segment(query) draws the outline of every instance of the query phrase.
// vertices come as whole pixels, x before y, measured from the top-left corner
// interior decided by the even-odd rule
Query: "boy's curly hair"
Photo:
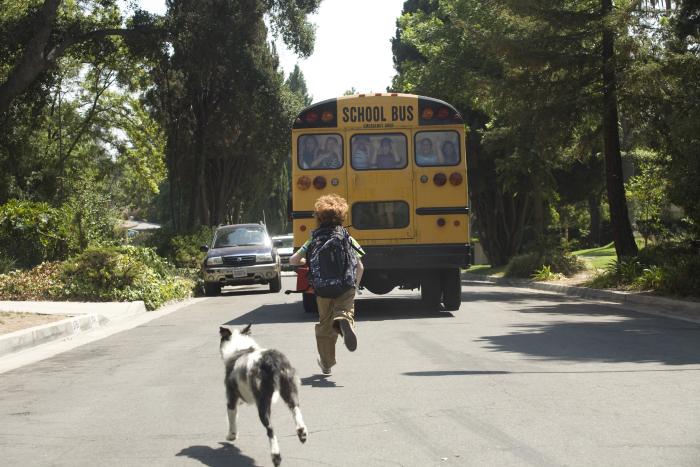
[[[315,203],[314,208],[314,214],[320,226],[321,225],[342,225],[345,221],[348,210],[348,205],[345,199],[335,194],[321,196]]]

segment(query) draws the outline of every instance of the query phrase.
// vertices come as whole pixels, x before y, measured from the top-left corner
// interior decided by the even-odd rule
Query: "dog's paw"
[[[300,441],[301,443],[305,443],[307,439],[308,435],[308,433],[306,427],[302,427],[296,430]]]
[[[281,455],[279,454],[272,454],[272,461],[275,467],[279,467],[279,466],[281,463]]]
[[[229,433],[226,437],[227,440],[229,441],[233,441],[237,439],[237,433]]]

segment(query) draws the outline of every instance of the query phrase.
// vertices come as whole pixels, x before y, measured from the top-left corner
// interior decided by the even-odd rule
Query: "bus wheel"
[[[303,308],[306,313],[318,313],[318,309],[315,294],[307,293],[302,293],[303,301]]]
[[[449,269],[442,271],[441,277],[441,284],[444,307],[446,311],[454,311],[459,310],[461,303],[461,284],[460,269]]]
[[[421,299],[425,306],[432,310],[439,309],[440,305],[441,288],[440,277],[437,273],[433,274],[429,274],[422,278],[421,283]]]

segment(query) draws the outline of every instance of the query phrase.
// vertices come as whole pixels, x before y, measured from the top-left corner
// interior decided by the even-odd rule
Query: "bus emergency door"
[[[413,224],[413,177],[411,157],[412,151],[411,131],[396,129],[385,129],[380,131],[355,130],[346,132],[347,152],[348,201],[350,206],[350,222],[353,235],[359,240],[380,240],[409,239],[415,236]]]

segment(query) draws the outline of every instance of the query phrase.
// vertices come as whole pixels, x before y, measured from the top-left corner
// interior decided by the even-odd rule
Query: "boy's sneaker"
[[[352,326],[348,320],[344,319],[339,319],[339,325],[344,341],[346,348],[351,352],[356,350],[357,346],[357,337]]]
[[[328,376],[331,375],[331,369],[324,366],[323,365],[320,359],[317,359],[318,366],[320,367],[321,371],[324,376]]]

